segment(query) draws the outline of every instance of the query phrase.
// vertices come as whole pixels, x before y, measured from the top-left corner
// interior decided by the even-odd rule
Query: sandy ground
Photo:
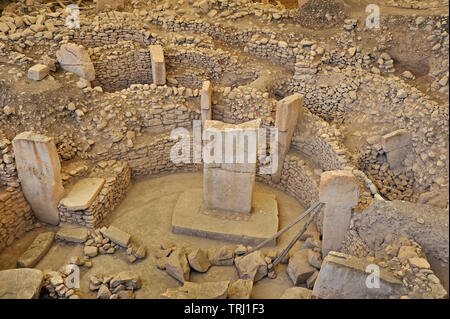
[[[126,255],[123,249],[113,255],[102,255],[92,259],[94,266],[90,269],[81,267],[81,289],[83,297],[96,297],[88,291],[88,280],[91,275],[98,274],[112,274],[125,270],[133,270],[143,278],[143,287],[135,293],[137,298],[156,298],[168,288],[180,286],[178,282],[164,272],[156,268],[154,253],[162,241],[170,241],[179,246],[196,248],[200,247],[206,249],[214,247],[233,246],[233,244],[182,235],[171,234],[171,221],[172,211],[179,195],[184,189],[202,186],[202,173],[185,173],[135,180],[126,198],[121,204],[107,219],[105,224],[111,224],[131,233],[134,241],[144,244],[148,249],[149,255],[142,261],[130,265],[126,260]],[[280,265],[277,269],[277,279],[266,278],[256,283],[253,290],[252,298],[279,298],[284,291],[293,286],[286,273],[286,265]],[[82,245],[72,245],[55,242],[49,252],[38,264],[35,268],[59,270],[72,256],[82,256]],[[304,208],[293,198],[279,191],[262,184],[257,183],[255,191],[272,192],[277,196],[281,229],[303,212]],[[49,228],[57,231],[58,227],[43,227],[28,233],[3,251],[0,255],[0,269],[14,268],[17,260],[39,232],[47,231]],[[228,280],[233,281],[238,279],[237,272],[234,266],[214,266],[205,274],[191,272],[191,281],[198,282]],[[294,227],[279,238],[276,249],[283,249],[292,238],[301,226],[301,224]]]

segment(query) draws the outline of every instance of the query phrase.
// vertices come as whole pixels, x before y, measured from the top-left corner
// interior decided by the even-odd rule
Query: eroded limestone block
[[[390,152],[396,149],[398,149],[406,146],[410,144],[411,142],[411,137],[409,131],[405,129],[400,129],[385,135],[382,138],[382,142],[383,150],[386,152]]]
[[[60,171],[61,169],[59,156],[57,152],[55,144],[51,138],[32,132],[23,132],[15,137],[13,141],[13,145],[18,175],[21,182],[23,192],[33,211],[36,217],[42,221],[54,225],[59,224],[60,217],[57,206],[64,193]]]
[[[280,298],[281,299],[312,299],[312,290],[307,289],[302,287],[293,287],[287,289]]]
[[[125,232],[114,226],[110,226],[104,231],[102,231],[102,234],[107,237],[113,242],[125,248],[127,247],[130,241],[131,237],[131,235],[126,232]]]
[[[168,288],[166,292],[160,295],[161,299],[226,299],[228,293],[229,281],[211,282],[200,283],[188,282],[186,281],[182,287],[176,288]]]
[[[258,250],[246,256],[242,257],[236,257],[235,261],[235,265],[237,269],[240,279],[249,279],[255,282],[260,280],[265,277],[268,273],[267,262],[266,264],[264,256],[260,250]]]
[[[253,287],[253,280],[251,279],[240,279],[231,284],[228,290],[228,299],[250,299]]]
[[[308,250],[299,250],[290,257],[288,266],[286,270],[289,277],[292,281],[294,285],[298,285],[306,283],[309,277],[314,273],[315,269],[309,264],[308,259]]]
[[[76,243],[81,243],[85,242],[88,238],[88,232],[86,228],[81,228],[77,227],[75,228],[63,228],[59,230],[56,234],[56,238],[60,240]]]
[[[43,286],[44,276],[41,270],[26,268],[22,268],[18,269],[0,270],[0,299],[38,299],[42,286]]]
[[[65,207],[71,211],[75,211],[88,209],[97,196],[101,190],[104,184],[105,180],[102,178],[83,178],[77,182],[64,198],[60,201],[60,205]]]
[[[51,246],[54,240],[55,234],[54,232],[46,232],[38,235],[32,243],[27,249],[19,258],[17,262],[17,267],[27,268],[31,268],[35,266],[47,253]]]
[[[149,48],[151,57],[152,73],[153,79],[153,83],[157,85],[164,85],[166,82],[166,70],[164,54],[163,49],[161,45],[150,45]]]
[[[45,78],[49,73],[49,67],[45,65],[41,64],[37,64],[33,66],[28,70],[28,79],[39,81]]]
[[[276,118],[275,125],[279,131],[286,132],[291,128],[296,126],[300,117],[303,112],[303,102],[304,98],[303,95],[297,93],[283,99],[277,103]]]
[[[165,269],[168,274],[182,283],[188,281],[190,277],[190,269],[188,261],[186,257],[185,251],[181,249],[177,249],[170,254],[170,256],[166,260]]]
[[[189,252],[188,259],[189,263],[192,268],[196,271],[201,272],[205,272],[210,268],[211,264],[205,251],[201,249],[195,249],[195,250],[190,253]]]
[[[68,43],[62,45],[56,53],[57,59],[63,69],[69,72],[75,73],[82,78],[88,81],[93,81],[95,78],[95,71],[94,66],[86,49],[82,45],[78,45],[74,43]]]
[[[367,267],[370,263],[364,258],[360,258],[341,253],[330,252],[325,259],[313,289],[313,295],[325,299],[361,299],[388,298],[393,295],[402,295],[404,287],[401,282],[388,272],[384,268],[380,267],[379,278],[379,287],[372,286],[371,284],[367,285],[366,283],[371,272],[366,272]]]

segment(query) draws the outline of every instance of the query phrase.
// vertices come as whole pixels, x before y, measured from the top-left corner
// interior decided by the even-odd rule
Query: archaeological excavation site
[[[86,299],[449,299],[449,0],[0,0],[0,299]]]

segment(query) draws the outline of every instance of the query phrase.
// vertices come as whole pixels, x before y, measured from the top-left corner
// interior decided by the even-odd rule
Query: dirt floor
[[[216,247],[221,247],[234,244],[219,241],[181,235],[171,234],[171,217],[177,198],[182,191],[189,188],[202,186],[202,173],[186,173],[135,180],[126,198],[105,222],[106,225],[114,225],[130,233],[134,241],[144,244],[148,250],[148,256],[142,261],[130,265],[126,260],[126,254],[124,250],[120,250],[113,255],[101,255],[92,259],[93,265],[92,269],[81,268],[81,296],[89,298],[95,298],[95,294],[88,292],[89,276],[96,274],[113,274],[125,270],[134,271],[140,275],[143,280],[143,287],[136,292],[136,298],[158,298],[168,287],[176,287],[180,285],[177,281],[156,267],[154,252],[163,241],[169,241],[179,246],[206,249]],[[277,269],[277,279],[265,278],[255,284],[253,291],[252,298],[279,298],[286,289],[293,286],[286,273],[286,265],[280,265]],[[71,245],[55,242],[49,252],[38,264],[35,268],[59,270],[70,258],[82,255],[82,245]],[[304,208],[293,198],[279,191],[257,182],[255,191],[272,192],[277,196],[280,221],[279,229],[284,227],[303,212]],[[49,228],[45,227],[30,232],[0,253],[0,269],[14,268],[17,259],[24,251],[38,233],[50,229],[57,230],[58,228]],[[214,266],[205,274],[191,272],[191,282],[201,282],[227,280],[233,281],[238,279],[237,272],[234,266]],[[276,249],[283,249],[301,227],[301,222],[279,238]]]

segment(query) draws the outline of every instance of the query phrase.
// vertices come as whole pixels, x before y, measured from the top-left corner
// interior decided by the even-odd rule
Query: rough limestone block
[[[19,178],[21,182],[23,192],[35,215],[41,221],[54,225],[59,224],[60,218],[57,206],[64,193],[60,171],[61,170],[60,161],[54,142],[51,138],[31,132],[23,132],[15,137],[13,141],[13,145],[17,170]]]
[[[302,287],[291,287],[286,290],[280,298],[281,299],[312,299],[312,290],[307,289]]]
[[[131,238],[130,234],[127,233],[113,226],[109,226],[106,230],[102,232],[103,235],[107,237],[113,242],[125,248],[127,247],[129,243]]]
[[[389,162],[389,167],[392,169],[396,168],[402,165],[404,160],[405,159],[407,155],[409,150],[408,145],[404,147],[398,148],[386,153],[388,164]]]
[[[347,170],[336,170],[332,171],[327,171],[322,173],[320,181],[319,198],[322,203],[330,203],[346,205],[350,207],[356,206],[358,204],[359,194],[359,189],[356,178],[352,172]]]
[[[75,73],[82,78],[88,81],[93,81],[95,78],[95,71],[94,66],[86,49],[82,45],[78,45],[74,43],[68,43],[62,45],[56,53],[57,59],[63,69],[69,72]]]
[[[164,54],[163,49],[161,45],[152,45],[148,48],[150,49],[151,61],[152,69],[153,83],[157,85],[164,85],[166,82],[166,70]]]
[[[212,85],[210,81],[204,81],[202,86],[201,93],[201,107],[202,111],[204,109],[208,110],[211,109],[212,100],[211,102],[212,94]]]
[[[195,249],[195,250],[191,252],[188,256],[188,260],[190,265],[195,271],[204,273],[205,272],[210,268],[211,264],[205,251],[201,249]]]
[[[189,281],[190,275],[190,267],[184,250],[178,248],[170,254],[170,255],[166,260],[165,269],[168,274],[182,283]]]
[[[97,12],[100,12],[112,10],[116,11],[123,10],[125,6],[126,2],[126,0],[97,0],[96,8]]]
[[[160,295],[161,299],[226,299],[228,294],[229,281],[211,282],[197,283],[185,281],[182,287],[176,288],[168,288],[165,293]]]
[[[48,66],[41,64],[37,64],[33,66],[28,70],[28,79],[39,81],[43,79],[49,74],[49,70]]]
[[[40,293],[44,280],[44,275],[42,271],[37,269],[23,268],[18,269],[9,269],[0,271],[0,299],[35,299],[39,298]]]
[[[104,184],[105,180],[101,178],[85,178],[78,181],[64,198],[60,201],[60,205],[64,206],[66,208],[71,211],[76,211],[88,209],[97,196],[101,190]]]
[[[411,136],[408,130],[404,129],[400,129],[385,135],[382,138],[382,142],[383,150],[386,152],[390,152],[397,149],[404,147],[410,144],[411,142]]]
[[[268,273],[268,268],[264,256],[260,250],[259,250],[243,257],[236,257],[235,261],[235,265],[238,272],[239,278],[249,280],[256,282],[264,278]]]
[[[235,212],[248,214],[251,210],[252,198],[255,181],[255,173],[242,173],[219,169],[204,169],[204,204],[206,209],[216,209]]]
[[[228,291],[228,299],[250,299],[253,287],[253,280],[249,279],[239,279],[230,285]]]
[[[315,269],[309,264],[308,259],[308,250],[299,250],[292,255],[289,259],[289,263],[286,271],[293,284],[296,285],[304,284],[313,273],[314,273]]]
[[[351,207],[358,205],[359,192],[359,188],[354,175],[349,171],[339,170],[337,171],[329,171],[322,173],[320,184],[319,200],[325,204],[323,223],[322,256],[326,256],[330,250],[336,251],[340,250],[341,244],[344,239],[349,227],[351,215]]]
[[[283,99],[277,103],[276,118],[275,125],[278,130],[283,132],[288,131],[288,129],[296,126],[300,117],[303,112],[303,102],[304,98],[303,95],[297,93]]]
[[[88,238],[88,232],[86,228],[82,228],[76,227],[78,228],[63,228],[59,230],[56,234],[56,238],[60,240],[76,243],[81,243],[85,242]]]
[[[35,266],[47,253],[50,248],[51,247],[55,237],[55,232],[46,232],[38,235],[33,242],[27,249],[19,258],[17,262],[17,267],[26,268],[31,268]]]
[[[359,299],[388,298],[392,295],[403,295],[403,284],[391,274],[383,268],[379,266],[379,288],[370,288],[366,284],[370,275],[375,276],[370,271],[366,272],[367,267],[370,263],[366,259],[348,255],[342,253],[330,252],[325,259],[313,289],[313,295],[325,299]]]

